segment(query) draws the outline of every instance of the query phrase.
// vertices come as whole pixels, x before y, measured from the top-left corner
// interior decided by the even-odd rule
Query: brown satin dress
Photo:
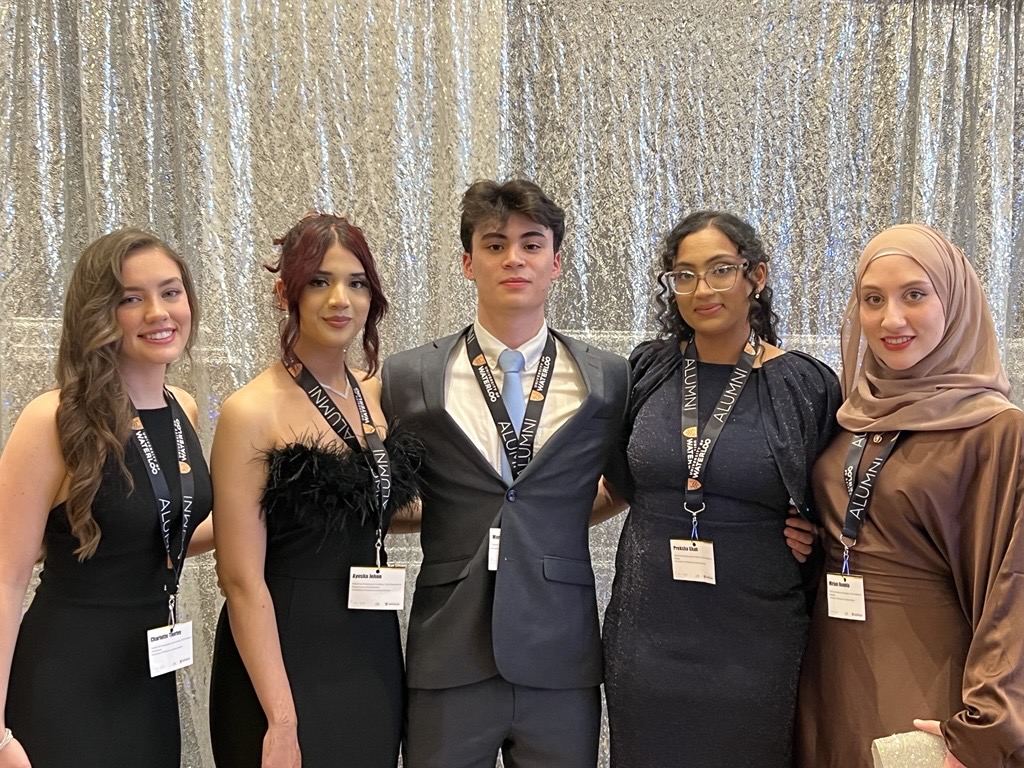
[[[851,553],[851,572],[865,577],[866,622],[828,618],[824,582],[819,591],[799,686],[796,742],[799,768],[871,768],[871,740],[913,729],[913,718],[940,719],[948,749],[969,768],[1018,768],[1024,766],[1024,496],[1022,489],[1024,414],[1011,409],[975,427],[950,431],[904,433],[878,478],[870,511]],[[826,570],[839,571],[844,550],[838,539],[849,499],[842,473],[852,434],[844,431],[822,455],[814,468],[814,488],[825,526]],[[869,442],[862,468],[883,446]]]

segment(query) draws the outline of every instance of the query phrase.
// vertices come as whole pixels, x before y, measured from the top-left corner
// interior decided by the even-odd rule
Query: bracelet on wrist
[[[6,728],[5,732],[3,736],[0,740],[0,750],[4,749],[13,739],[13,734],[10,728]]]

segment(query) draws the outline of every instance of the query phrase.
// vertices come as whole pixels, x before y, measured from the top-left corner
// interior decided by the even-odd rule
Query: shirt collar
[[[477,319],[474,323],[474,329],[482,351],[492,369],[497,368],[497,361],[500,353],[507,348],[504,343],[499,340],[485,329]],[[548,333],[548,327],[545,321],[537,334],[517,348],[523,355],[525,360],[524,370],[528,370],[536,366],[545,346]]]

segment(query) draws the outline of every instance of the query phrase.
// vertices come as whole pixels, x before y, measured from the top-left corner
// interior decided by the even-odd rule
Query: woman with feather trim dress
[[[224,402],[212,449],[219,582],[227,598],[218,626],[212,672],[210,717],[213,751],[217,768],[334,768],[341,765],[392,768],[397,764],[404,713],[404,670],[396,611],[349,608],[351,569],[387,566],[382,540],[395,512],[414,501],[421,446],[413,437],[397,430],[385,437],[378,379],[378,324],[388,307],[363,233],[343,218],[317,213],[298,222],[281,241],[280,260],[268,269],[279,275],[274,287],[280,309],[288,311],[281,325],[281,359]],[[368,371],[348,367],[345,355],[360,334]]]

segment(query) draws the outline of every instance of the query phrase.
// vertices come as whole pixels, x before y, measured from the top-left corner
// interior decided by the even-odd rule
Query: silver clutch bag
[[[872,744],[872,752],[875,768],[942,768],[946,753],[945,743],[941,737],[920,730],[898,734],[874,740]]]

